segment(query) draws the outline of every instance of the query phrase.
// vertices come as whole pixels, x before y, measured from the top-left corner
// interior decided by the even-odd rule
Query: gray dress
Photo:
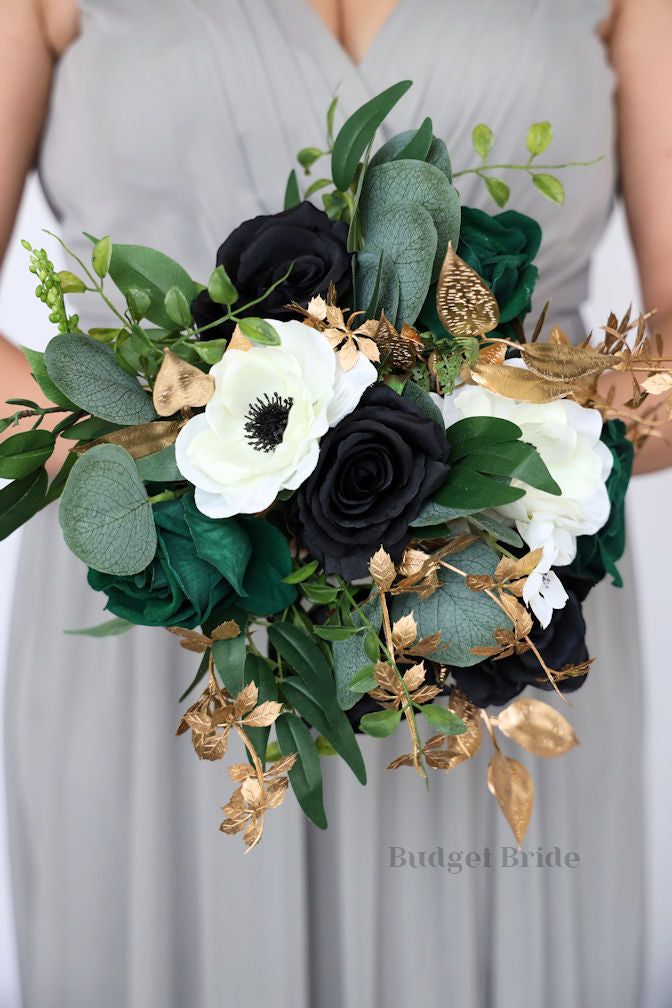
[[[401,733],[384,743],[363,739],[370,784],[363,789],[343,766],[324,758],[328,833],[307,826],[292,796],[270,816],[262,845],[249,856],[216,829],[231,786],[223,764],[199,763],[186,739],[174,739],[179,697],[195,666],[166,632],[142,629],[98,643],[62,634],[63,629],[97,623],[104,601],[86,587],[83,567],[62,546],[54,511],[35,519],[25,537],[17,593],[7,701],[8,792],[21,975],[26,1008],[220,1008],[224,1005],[287,1008],[399,1008],[412,1004],[480,1008],[634,1008],[639,1002],[642,915],[640,773],[641,682],[630,573],[625,591],[601,585],[588,604],[591,649],[600,661],[568,712],[583,745],[559,761],[524,760],[533,772],[538,798],[525,849],[578,853],[578,868],[501,867],[501,848],[512,839],[484,782],[487,752],[448,775],[435,775],[429,795],[411,771],[383,769],[406,743]],[[611,72],[595,30],[608,0],[402,0],[357,68],[303,0],[84,0],[82,34],[59,63],[40,158],[41,178],[67,241],[87,255],[82,229],[164,249],[202,279],[208,276],[218,244],[242,220],[279,209],[285,178],[298,147],[323,141],[323,114],[337,87],[340,118],[396,79],[411,78],[416,84],[391,115],[387,134],[416,125],[429,113],[458,167],[471,165],[470,130],[480,120],[495,129],[497,160],[520,161],[528,123],[549,117],[555,128],[552,161],[606,157],[598,166],[566,173],[567,203],[561,210],[544,201],[524,177],[513,178],[513,207],[539,218],[544,228],[538,305],[552,292],[554,319],[578,339],[590,257],[610,210],[614,180]],[[391,868],[389,847],[430,851],[439,845],[447,852],[494,850],[492,868]],[[493,209],[476,177],[459,180],[464,203]]]

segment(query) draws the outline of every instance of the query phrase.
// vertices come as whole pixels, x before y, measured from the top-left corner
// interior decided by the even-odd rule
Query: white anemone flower
[[[464,417],[487,416],[510,420],[522,430],[522,440],[534,446],[561,490],[561,495],[551,495],[514,479],[512,485],[525,487],[526,495],[517,501],[491,510],[514,525],[530,550],[543,549],[542,559],[528,580],[524,599],[543,627],[549,624],[553,609],[563,608],[567,600],[566,592],[551,568],[570,564],[576,556],[578,536],[596,534],[609,518],[610,506],[606,484],[613,462],[611,453],[601,440],[602,418],[598,410],[586,408],[566,398],[538,405],[509,399],[476,385],[463,387],[448,397],[433,397],[442,411],[447,428]]]
[[[254,346],[247,350],[230,349],[210,371],[215,387],[204,413],[194,416],[181,430],[176,443],[176,463],[182,475],[195,486],[195,502],[200,511],[213,519],[258,513],[271,505],[281,490],[296,490],[312,472],[317,462],[321,436],[354,409],[366,388],[376,380],[376,369],[361,353],[350,371],[342,370],[326,337],[297,320],[287,321],[268,320],[281,338],[279,347]]]

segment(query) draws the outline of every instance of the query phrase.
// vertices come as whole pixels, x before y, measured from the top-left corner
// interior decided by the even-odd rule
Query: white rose
[[[317,462],[320,436],[354,409],[365,389],[376,380],[376,369],[361,353],[353,369],[344,373],[324,335],[298,321],[269,321],[281,338],[280,347],[253,347],[247,351],[230,349],[210,371],[215,383],[214,392],[203,413],[191,419],[180,432],[176,444],[176,463],[183,476],[195,486],[196,507],[212,519],[259,512],[270,506],[282,489],[296,490],[311,473]]]
[[[602,418],[599,412],[566,399],[540,404],[525,403],[498,395],[478,386],[467,386],[446,397],[433,397],[442,411],[447,428],[464,417],[491,416],[511,421],[522,430],[522,440],[535,446],[553,478],[563,491],[557,496],[541,491],[514,479],[512,485],[525,487],[526,495],[517,501],[492,510],[513,523],[530,549],[543,548],[543,557],[535,573],[538,577],[530,578],[525,600],[543,625],[547,625],[553,608],[563,608],[566,596],[555,576],[541,578],[554,566],[568,565],[576,557],[577,536],[596,534],[609,518],[610,506],[606,484],[613,462],[611,453],[601,440]]]

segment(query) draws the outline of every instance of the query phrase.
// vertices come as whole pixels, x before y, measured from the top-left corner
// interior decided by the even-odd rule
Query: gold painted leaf
[[[246,853],[254,847],[258,843],[261,838],[263,830],[263,819],[259,818],[260,819],[253,819],[245,831],[243,836],[247,849]]]
[[[218,734],[210,733],[205,735],[195,732],[192,733],[192,740],[194,748],[199,758],[210,761],[216,761],[222,758],[226,753],[228,742],[228,731]]]
[[[396,575],[396,570],[391,558],[382,546],[378,550],[371,558],[369,565],[369,572],[379,590],[385,592],[391,587]]]
[[[197,631],[180,627],[166,627],[167,630],[180,638],[180,646],[187,650],[197,653],[203,653],[210,647],[212,642],[209,637]]]
[[[165,349],[163,361],[155,382],[153,393],[153,402],[156,412],[161,416],[169,416],[183,409],[205,406],[214,392],[214,379],[192,365],[184,361],[171,351]]]
[[[297,758],[297,753],[292,753],[275,762],[266,773],[266,777],[272,777],[286,773],[292,769]]]
[[[211,636],[212,640],[225,640],[234,638],[240,635],[241,629],[235,620],[228,620],[219,625],[212,631]]]
[[[246,714],[256,706],[258,698],[258,688],[254,682],[249,682],[236,697],[234,703],[234,717],[239,718]]]
[[[404,754],[395,758],[388,764],[387,769],[396,769],[402,766],[415,766],[412,754]]]
[[[233,781],[239,782],[255,775],[255,770],[248,762],[243,764],[235,764],[228,767],[228,771],[230,776]]]
[[[542,403],[554,401],[567,395],[571,390],[571,385],[555,381],[548,381],[530,371],[504,364],[480,364],[470,373],[474,382],[502,396],[530,403]]]
[[[534,786],[528,770],[517,760],[503,755],[499,750],[495,750],[488,766],[488,788],[496,798],[513,832],[519,847],[522,845],[531,818],[534,796]]]
[[[478,358],[478,364],[484,364],[489,363],[504,364],[507,348],[506,344],[502,342],[494,342],[484,347],[479,351]]]
[[[279,715],[282,709],[282,704],[275,701],[265,701],[258,706],[243,718],[243,724],[252,727],[267,727],[273,724]]]
[[[462,337],[484,335],[496,328],[499,321],[499,310],[496,299],[481,277],[456,254],[450,242],[439,277],[436,290],[436,305],[440,321],[453,336]]]
[[[534,698],[523,698],[513,702],[497,716],[497,725],[504,734],[529,752],[542,757],[556,757],[562,755],[579,744],[573,729],[565,717],[548,704]]]
[[[403,616],[393,624],[392,631],[392,638],[395,648],[400,651],[405,651],[417,640],[417,625],[412,612]]]
[[[658,373],[651,376],[642,382],[642,387],[648,392],[653,395],[662,394],[672,389],[672,374],[668,373]]]
[[[520,354],[530,370],[537,375],[551,381],[570,382],[594,375],[616,366],[621,360],[614,354],[601,353],[588,347],[579,347],[567,345],[561,342],[549,342],[520,345]]]
[[[426,674],[424,664],[425,663],[421,662],[408,669],[403,675],[403,682],[409,692],[413,692],[419,688],[424,683]]]
[[[166,448],[175,442],[185,420],[180,421],[157,421],[124,428],[102,436],[92,441],[76,446],[71,450],[79,455],[100,444],[115,444],[125,448],[134,459],[140,459]]]

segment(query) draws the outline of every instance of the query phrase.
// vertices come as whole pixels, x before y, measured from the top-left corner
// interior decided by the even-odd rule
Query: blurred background
[[[647,875],[647,910],[646,963],[641,1008],[668,1008],[672,1001],[672,959],[668,950],[672,927],[672,862],[669,855],[672,838],[672,804],[669,799],[669,771],[672,764],[672,739],[666,710],[672,709],[672,679],[669,670],[672,545],[672,527],[668,519],[672,498],[672,472],[637,478],[629,495],[629,535],[636,566],[644,649],[642,658],[645,699],[647,853],[645,868]],[[55,243],[41,234],[41,227],[57,229],[34,178],[28,185],[12,243],[0,280],[0,330],[17,342],[42,350],[52,334],[45,307],[33,295],[35,279],[27,270],[27,254],[18,243],[21,236],[52,251],[58,269],[63,265]],[[623,314],[637,285],[622,209],[617,205],[593,265],[590,299],[583,308],[587,329],[604,324],[610,310]],[[11,882],[7,849],[3,747],[0,751],[0,1008],[16,1008],[20,1004],[11,905]],[[12,672],[6,664],[7,638],[20,534],[0,545],[0,707],[4,723],[4,683]],[[609,676],[609,668],[598,662],[593,674]],[[45,675],[49,674],[48,651],[45,647]],[[624,873],[630,869],[627,861],[621,866]]]

